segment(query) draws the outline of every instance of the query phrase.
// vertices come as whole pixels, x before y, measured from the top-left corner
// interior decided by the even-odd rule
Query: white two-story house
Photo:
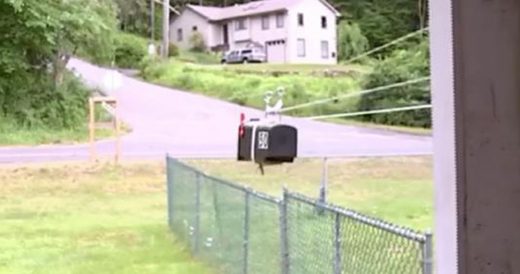
[[[208,49],[241,49],[253,45],[261,46],[265,49],[268,62],[273,63],[337,64],[337,17],[341,14],[325,0],[264,0],[250,2],[246,4],[224,7],[216,7],[189,5],[182,11],[180,15],[172,19],[170,30],[170,40],[181,48],[190,49],[189,39],[193,32],[201,33]]]

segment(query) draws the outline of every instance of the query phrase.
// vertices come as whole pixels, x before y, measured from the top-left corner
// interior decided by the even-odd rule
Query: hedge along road
[[[122,76],[121,87],[108,94],[118,99],[120,117],[132,128],[132,132],[122,137],[122,157],[142,159],[164,157],[166,153],[178,158],[229,158],[236,157],[238,128],[240,113],[245,113],[246,118],[262,117],[263,112],[196,94],[163,87],[144,82],[130,77]],[[431,137],[410,135],[382,130],[351,126],[339,125],[284,116],[283,122],[296,126],[299,132],[298,152],[300,157],[353,157],[422,155],[429,155],[432,151]],[[80,145],[55,145],[31,147],[8,147],[0,148],[0,163],[15,162],[63,161],[88,159],[89,152],[87,143]],[[104,75],[111,70],[98,67],[77,59],[71,59],[68,68],[76,70],[90,87],[101,87]],[[114,150],[114,142],[110,140],[96,142],[99,156],[110,156]]]

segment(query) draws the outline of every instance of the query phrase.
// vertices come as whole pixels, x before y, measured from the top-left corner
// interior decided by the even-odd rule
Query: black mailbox
[[[253,161],[260,164],[278,164],[288,162],[292,162],[297,155],[297,129],[291,126],[277,123],[264,123],[257,121],[252,121],[241,126],[239,130],[238,149],[238,161]]]

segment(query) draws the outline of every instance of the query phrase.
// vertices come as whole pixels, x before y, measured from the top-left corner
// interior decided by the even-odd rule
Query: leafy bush
[[[1,88],[0,101],[4,104],[0,116],[6,117],[27,128],[46,128],[61,129],[66,128],[71,129],[84,125],[86,114],[86,108],[89,92],[78,79],[77,79],[70,73],[66,73],[63,82],[59,87],[55,87],[50,77],[44,73],[40,74],[28,74],[16,79],[11,78],[10,85],[5,85]]]
[[[377,63],[372,72],[365,80],[363,87],[368,89],[406,81],[429,75],[429,67],[428,44],[426,40],[419,44],[406,50],[396,50],[387,58]],[[364,95],[359,101],[358,108],[359,111],[391,108],[415,105],[428,104],[431,102],[428,82],[420,83]],[[421,110],[408,111],[384,114],[379,114],[363,116],[363,120],[382,124],[399,125],[419,127],[431,127],[431,123],[430,110],[425,109]]]
[[[170,43],[168,49],[168,56],[171,57],[175,57],[179,55],[179,50],[178,46],[172,43]]]
[[[115,63],[118,67],[125,68],[137,68],[142,59],[147,55],[147,41],[143,38],[135,35],[124,33],[118,33],[116,40]]]
[[[338,47],[338,56],[339,60],[347,60],[360,54],[368,50],[369,42],[367,38],[363,35],[361,30],[359,26],[355,23],[350,23],[347,21],[342,21],[338,27],[339,36]]]
[[[198,52],[205,52],[206,50],[206,44],[204,40],[204,38],[200,32],[196,31],[191,35],[189,39],[190,47],[191,51]]]

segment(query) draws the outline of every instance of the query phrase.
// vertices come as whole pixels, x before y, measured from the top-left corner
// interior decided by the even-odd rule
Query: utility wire
[[[417,31],[413,32],[401,37],[394,40],[388,43],[361,54],[350,59],[345,62],[347,64],[360,59],[367,56],[379,51],[396,44],[406,40],[424,32],[428,31],[428,28],[424,28]]]
[[[424,109],[430,108],[433,106],[430,104],[425,104],[423,105],[409,106],[405,107],[401,107],[385,109],[374,110],[355,112],[350,112],[337,114],[323,115],[319,116],[307,117],[304,119],[315,120],[333,118],[340,118],[360,116],[367,115],[375,114],[388,113],[406,111]]]
[[[363,95],[380,91],[388,90],[394,88],[400,87],[413,84],[429,81],[431,77],[422,77],[406,81],[378,87],[372,89],[364,90],[358,92],[350,93],[329,98],[314,101],[282,109],[281,112],[286,112],[292,110],[323,104],[341,99],[344,99]]]

